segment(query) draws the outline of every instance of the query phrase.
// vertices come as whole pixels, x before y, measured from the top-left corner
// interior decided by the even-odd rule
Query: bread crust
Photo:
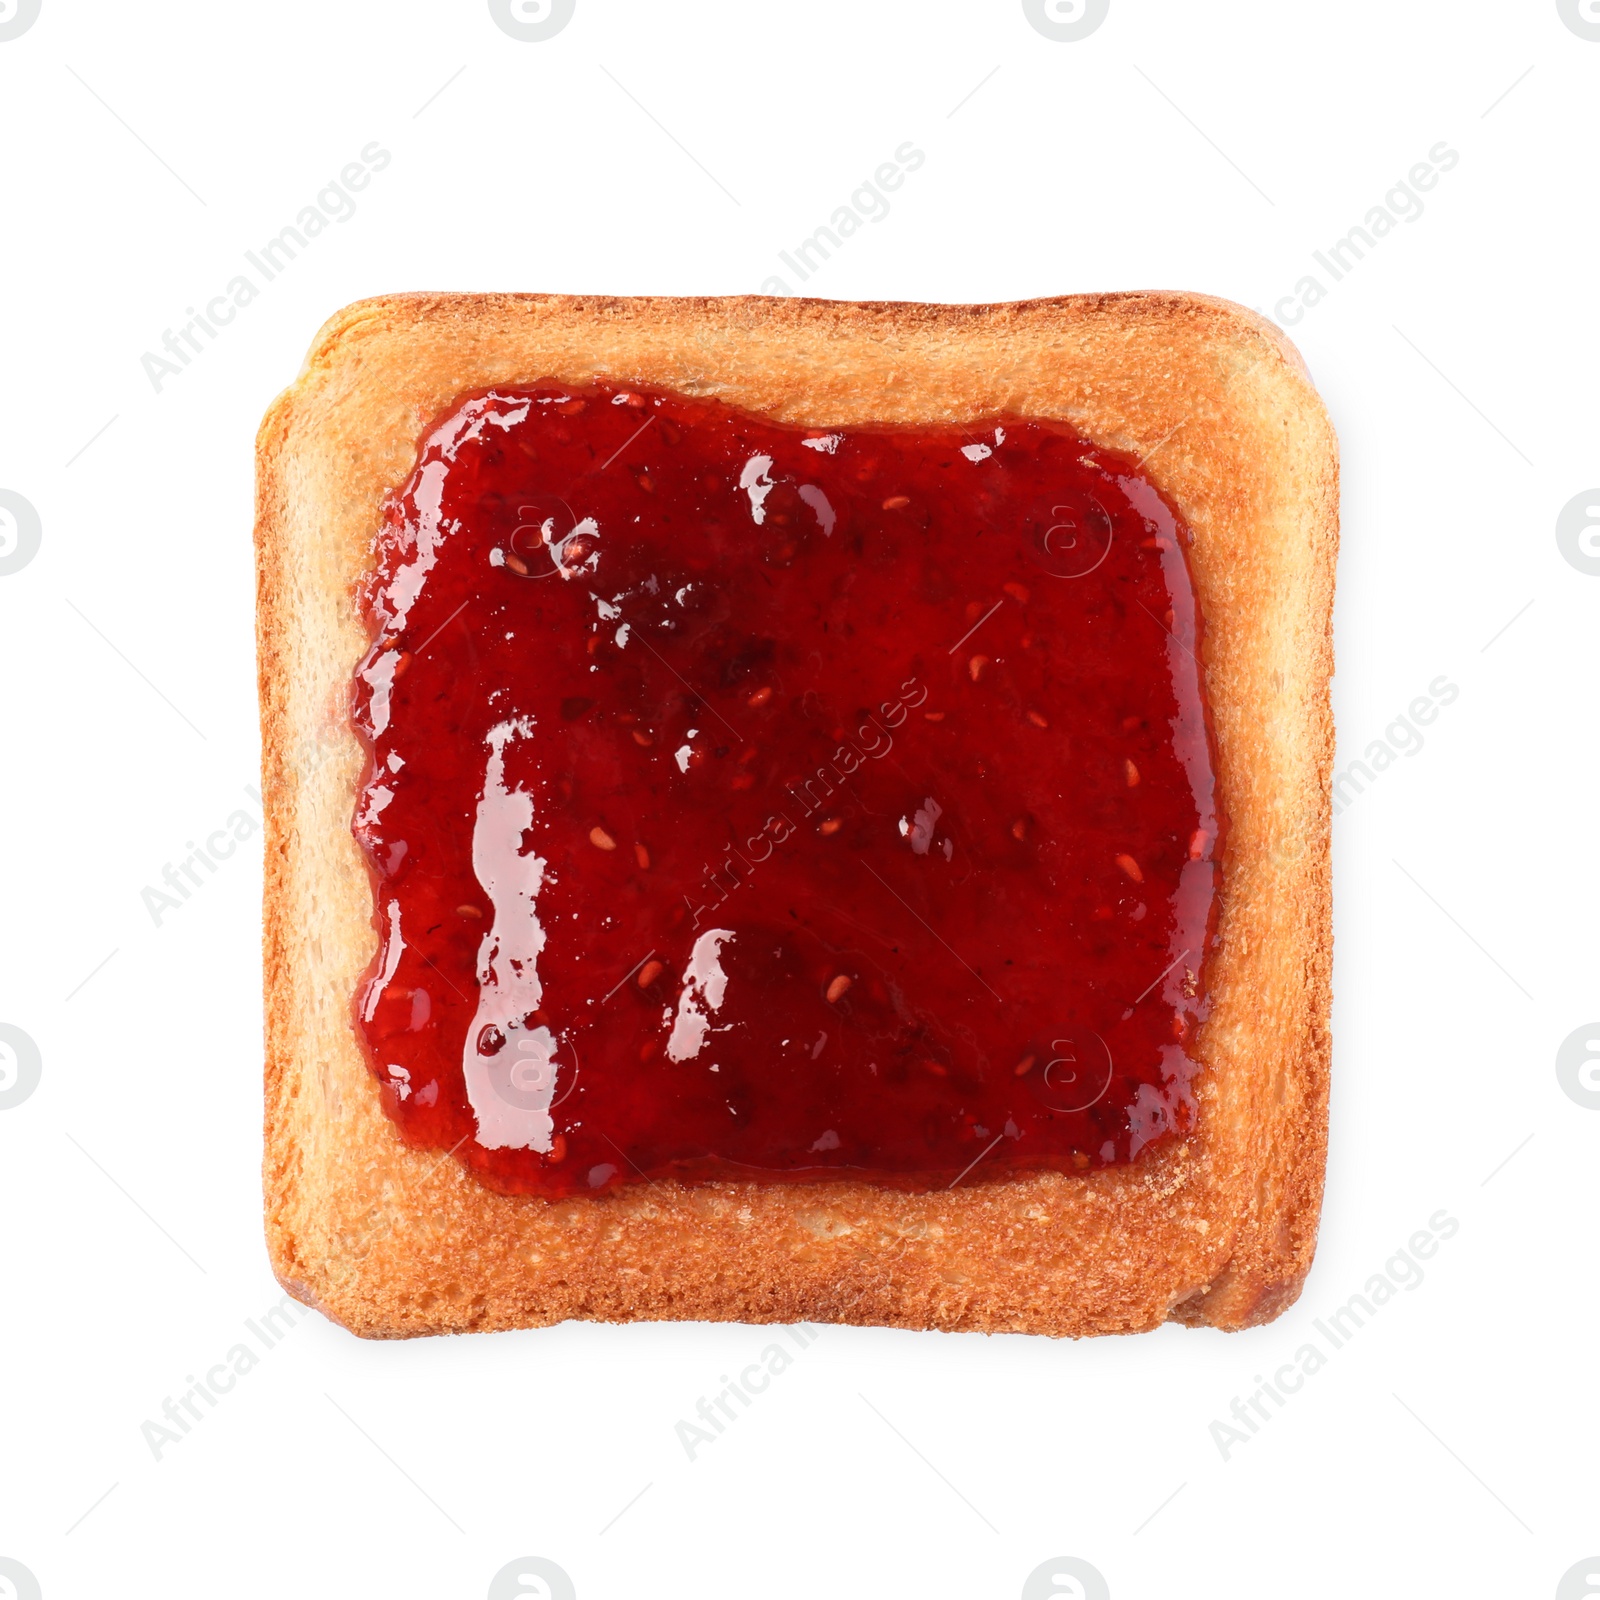
[[[692,299],[416,294],[367,299],[338,312],[318,333],[299,378],[268,410],[257,440],[258,637],[265,811],[265,1206],[270,1261],[287,1290],[363,1337],[390,1337],[541,1325],[569,1318],[812,1321],[1075,1336],[1151,1329],[1166,1319],[1235,1330],[1272,1319],[1296,1299],[1313,1255],[1325,1165],[1331,947],[1329,839],[1331,616],[1337,535],[1337,446],[1329,419],[1294,348],[1274,326],[1231,302],[1153,291],[963,306],[733,297]],[[364,756],[346,718],[350,673],[369,642],[353,601],[387,492],[408,477],[423,429],[465,392],[550,378],[672,388],[815,428],[960,422],[1001,412],[1063,420],[1100,444],[1138,457],[1193,530],[1192,567],[1206,621],[1202,655],[1217,734],[1219,791],[1228,816],[1210,1018],[1198,1036],[1197,1127],[1122,1169],[980,1181],[921,1195],[859,1182],[638,1184],[602,1197],[555,1201],[491,1193],[445,1153],[407,1148],[383,1111],[352,1027],[350,1000],[375,945],[370,884],[349,823]]]

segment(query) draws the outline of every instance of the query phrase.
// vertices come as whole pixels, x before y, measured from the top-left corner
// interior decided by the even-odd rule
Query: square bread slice
[[[364,1337],[394,1337],[544,1325],[569,1318],[806,1321],[1075,1336],[1151,1329],[1165,1320],[1237,1330],[1273,1318],[1296,1299],[1314,1253],[1325,1162],[1331,931],[1329,837],[1331,615],[1337,535],[1337,445],[1330,422],[1296,351],[1273,325],[1228,301],[1153,291],[960,306],[732,297],[693,299],[417,294],[368,299],[339,313],[319,332],[299,379],[268,411],[258,437],[258,621],[265,808],[265,1210],[271,1265],[288,1292]],[[645,1184],[562,1202],[492,1193],[445,1153],[407,1148],[384,1112],[352,1027],[351,998],[375,947],[372,889],[350,825],[364,754],[347,720],[350,675],[369,642],[352,593],[370,559],[384,494],[409,476],[423,430],[466,392],[541,381],[623,383],[706,396],[806,427],[943,424],[1001,413],[1061,420],[1100,444],[1135,457],[1189,523],[1228,832],[1194,1131],[1125,1166],[1078,1175],[1048,1173],[914,1194],[861,1182]]]

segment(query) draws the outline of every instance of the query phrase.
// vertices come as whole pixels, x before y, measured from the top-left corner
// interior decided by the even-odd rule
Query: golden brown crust
[[[1331,610],[1337,534],[1337,452],[1332,428],[1295,350],[1269,323],[1226,301],[1171,292],[968,306],[780,300],[414,294],[361,301],[320,330],[300,378],[268,411],[258,438],[258,624],[267,838],[265,905],[266,1054],[265,1189],[269,1253],[284,1287],[359,1334],[380,1337],[538,1325],[569,1318],[812,1321],[1072,1335],[1145,1330],[1167,1319],[1234,1329],[1271,1319],[1296,1299],[1314,1250],[1325,1160],[1331,927],[1329,857]],[[1002,412],[1063,419],[1102,444],[1137,455],[1194,530],[1193,566],[1207,625],[1203,652],[1230,828],[1195,1133],[1127,1167],[1080,1176],[1048,1174],[914,1195],[861,1183],[644,1185],[562,1203],[492,1194],[442,1153],[406,1148],[381,1108],[350,1023],[349,999],[373,948],[370,887],[349,824],[362,753],[345,720],[347,681],[367,642],[352,600],[386,491],[409,475],[422,429],[465,391],[550,377],[574,383],[597,378],[701,394],[806,426],[936,423]]]

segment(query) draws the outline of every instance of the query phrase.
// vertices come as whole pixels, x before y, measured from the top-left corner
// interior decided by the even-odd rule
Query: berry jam
[[[426,435],[413,476],[388,503],[361,601],[373,640],[355,675],[353,720],[370,756],[353,827],[371,869],[379,949],[355,1000],[356,1023],[386,1109],[410,1144],[451,1151],[491,1189],[560,1198],[645,1179],[859,1179],[911,1188],[1121,1164],[1194,1125],[1192,1042],[1206,1013],[1205,955],[1214,937],[1220,819],[1186,527],[1132,463],[1056,424],[1004,416],[962,427],[801,429],[681,395],[547,385],[468,398]]]

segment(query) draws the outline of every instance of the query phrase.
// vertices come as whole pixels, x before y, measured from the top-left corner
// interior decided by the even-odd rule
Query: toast
[[[1168,1320],[1235,1330],[1273,1319],[1297,1297],[1314,1252],[1326,1150],[1331,946],[1329,835],[1331,616],[1337,536],[1337,443],[1296,350],[1273,325],[1234,304],[1195,294],[1137,293],[964,306],[732,297],[699,299],[417,294],[368,299],[337,313],[318,334],[299,378],[267,411],[257,444],[258,637],[265,811],[265,1211],[271,1265],[288,1292],[363,1337],[395,1337],[545,1325],[571,1318],[803,1321],[1075,1336],[1148,1330]],[[385,1112],[352,1023],[352,1001],[375,948],[373,888],[350,825],[365,754],[348,720],[351,672],[371,642],[353,597],[370,566],[385,496],[411,474],[423,432],[465,394],[546,381],[619,383],[718,399],[751,413],[816,429],[862,425],[929,426],[1002,415],[1054,420],[1136,461],[1193,531],[1190,565],[1205,624],[1201,657],[1215,731],[1217,788],[1228,820],[1191,1130],[1118,1167],[1009,1175],[921,1193],[857,1180],[640,1183],[564,1200],[494,1192],[445,1151],[408,1147]]]

